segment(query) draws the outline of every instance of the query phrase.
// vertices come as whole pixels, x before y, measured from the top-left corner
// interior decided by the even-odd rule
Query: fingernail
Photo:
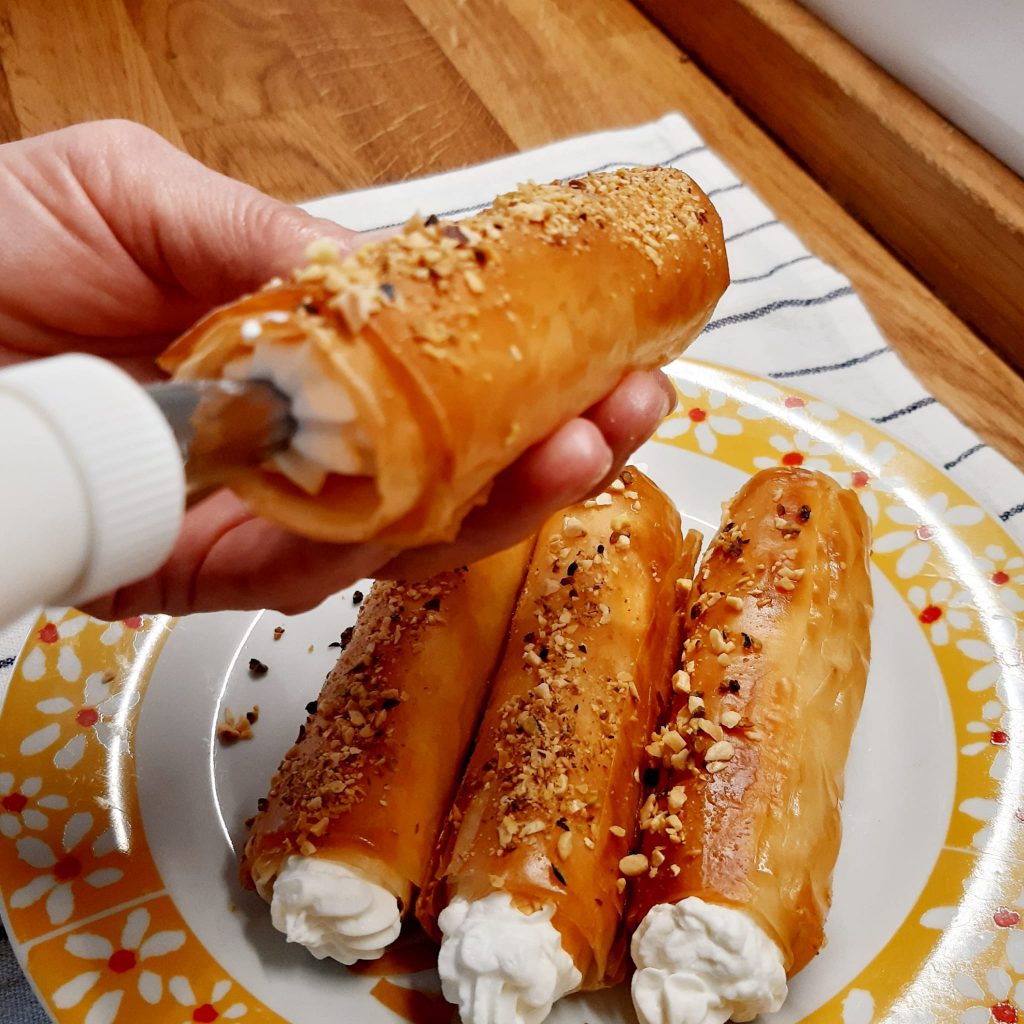
[[[678,404],[678,394],[674,386],[670,380],[666,375],[661,374],[661,380],[662,390],[664,397],[664,402],[660,418],[664,419],[674,411]]]

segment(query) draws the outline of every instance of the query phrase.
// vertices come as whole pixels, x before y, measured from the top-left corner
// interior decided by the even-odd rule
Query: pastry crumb
[[[259,719],[259,705],[254,705],[251,710],[237,717],[230,709],[225,707],[223,713],[223,719],[217,729],[217,736],[222,745],[232,745],[239,741],[253,739],[253,727]]]

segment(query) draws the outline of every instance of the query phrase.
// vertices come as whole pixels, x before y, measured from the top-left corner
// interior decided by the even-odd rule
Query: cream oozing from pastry
[[[355,407],[344,386],[335,378],[324,373],[321,358],[309,341],[285,342],[275,341],[267,329],[288,319],[288,313],[273,311],[242,321],[241,336],[251,347],[247,354],[238,356],[223,368],[223,376],[232,380],[267,380],[291,400],[291,412],[298,425],[288,448],[271,459],[270,464],[309,494],[320,492],[328,473],[359,475],[373,472],[368,437],[358,426]]]
[[[363,960],[377,959],[398,936],[401,929],[401,910],[393,893],[342,865],[325,859],[293,855],[287,859],[274,884],[271,902],[271,915],[274,926],[286,936],[288,941],[303,945],[318,959],[330,958],[347,965]]]
[[[759,1014],[779,1010],[787,995],[786,975],[778,945],[745,913],[733,908],[708,903],[696,897],[689,897],[676,904],[656,904],[647,914],[632,938],[632,956],[637,969],[632,982],[633,1003],[641,1024],[723,1024],[730,1019],[739,1022],[751,1021]]]
[[[583,977],[562,945],[560,935],[551,922],[555,907],[549,905],[529,915],[513,907],[510,895],[501,892],[471,902],[457,895],[437,918],[443,937],[437,965],[445,998],[458,1007],[463,1024],[540,1024],[549,1014],[555,1001],[577,988]]]

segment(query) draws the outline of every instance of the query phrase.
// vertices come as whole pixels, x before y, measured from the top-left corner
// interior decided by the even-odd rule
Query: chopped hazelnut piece
[[[648,870],[649,866],[648,858],[642,853],[638,853],[625,856],[619,862],[619,869],[622,875],[626,877],[636,877],[644,873]]]
[[[575,538],[583,536],[585,532],[582,522],[577,518],[573,516],[565,516],[563,522],[563,535],[568,538]]]
[[[571,832],[562,832],[557,843],[557,851],[559,856],[563,861],[568,860],[571,855],[573,846],[573,836]]]
[[[714,743],[705,753],[705,762],[726,761],[731,759],[734,754],[734,749],[732,744],[727,740],[721,740]]]
[[[667,730],[661,739],[665,747],[676,753],[685,748],[685,740],[681,734],[676,730]]]
[[[722,633],[718,628],[711,628],[709,632],[709,641],[713,652],[719,654],[727,652],[727,645]]]
[[[674,691],[680,693],[689,693],[691,682],[689,674],[684,670],[679,670],[672,676],[672,686]]]
[[[704,732],[717,742],[723,739],[723,734],[721,726],[710,720],[705,718],[695,719],[698,729]]]
[[[237,716],[229,709],[225,708],[223,714],[223,721],[218,725],[217,734],[220,741],[223,745],[230,745],[237,741],[251,740],[253,736],[252,726],[258,720],[259,714],[258,706],[254,706],[252,710],[243,715]]]
[[[673,755],[669,761],[673,769],[680,770],[685,766],[689,758],[689,751],[684,749]]]

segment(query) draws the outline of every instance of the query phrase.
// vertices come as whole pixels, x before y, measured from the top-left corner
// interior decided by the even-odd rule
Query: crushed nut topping
[[[645,873],[649,867],[649,862],[647,856],[641,853],[624,856],[619,862],[619,869],[622,875],[626,877],[636,877]]]
[[[337,242],[321,238],[307,247],[307,265],[293,273],[290,284],[275,280],[267,288],[303,285],[311,292],[292,315],[314,326],[317,319],[330,315],[353,334],[361,330],[371,318],[392,307],[406,312],[412,321],[414,335],[432,357],[458,360],[455,351],[472,332],[465,321],[478,316],[485,304],[501,306],[509,302],[500,269],[524,233],[549,245],[589,247],[592,235],[611,236],[622,246],[636,250],[658,270],[667,258],[676,259],[676,245],[682,237],[701,240],[708,249],[708,212],[688,177],[672,168],[634,168],[584,176],[569,183],[527,184],[497,199],[490,208],[454,224],[440,219],[415,217],[396,235],[364,246],[342,259]],[[442,302],[446,294],[464,291],[464,302]],[[520,362],[521,354],[512,346],[509,359]],[[637,202],[638,186],[642,186],[647,202]]]
[[[572,854],[573,844],[573,836],[572,832],[564,832],[559,838],[557,844],[557,851],[560,858],[564,861],[568,860]]]
[[[714,743],[705,753],[705,762],[724,761],[730,760],[734,755],[734,746],[727,740],[721,740]]]
[[[259,719],[259,705],[254,705],[252,709],[242,715],[236,715],[226,706],[223,711],[223,721],[218,725],[217,732],[218,738],[223,745],[230,745],[239,741],[251,740],[254,734],[253,727]]]
[[[294,746],[287,752],[273,780],[267,804],[254,821],[258,829],[263,811],[271,812],[281,804],[297,812],[293,834],[281,839],[286,850],[301,850],[329,832],[332,823],[366,799],[369,780],[387,771],[394,758],[392,715],[399,714],[408,695],[393,686],[385,667],[388,652],[400,644],[419,643],[425,630],[444,624],[443,600],[466,571],[464,567],[418,585],[379,580],[360,604],[357,625],[344,631],[341,658],[328,675],[318,699],[306,705],[307,716]],[[292,761],[316,759],[316,771],[292,770]]]
[[[624,492],[609,488],[610,505],[594,505],[584,514],[573,509],[559,517],[560,530],[537,547],[519,607],[505,666],[518,666],[509,691],[490,708],[477,744],[488,756],[473,759],[458,801],[464,814],[467,801],[484,800],[501,827],[494,828],[492,856],[506,856],[537,834],[549,859],[562,864],[591,846],[599,828],[608,828],[611,836],[628,840],[627,826],[602,824],[602,814],[618,814],[607,805],[609,772],[622,731],[637,713],[637,706],[644,698],[630,665],[603,676],[605,659],[594,653],[596,644],[618,616],[631,616],[635,598],[625,590],[624,562],[640,558],[639,543],[625,549],[604,542],[612,522],[622,518],[626,500]],[[663,566],[647,562],[652,598]],[[633,776],[638,786],[641,781],[639,770]]]

